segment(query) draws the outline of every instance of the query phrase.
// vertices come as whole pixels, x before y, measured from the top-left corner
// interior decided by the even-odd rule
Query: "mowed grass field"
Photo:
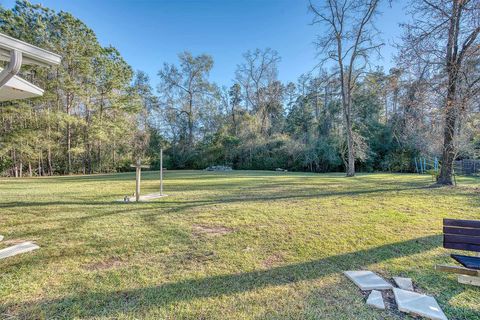
[[[164,191],[170,196],[147,203],[122,204],[114,201],[134,191],[134,173],[22,179],[0,179],[0,234],[5,236],[0,248],[22,241],[34,241],[41,246],[39,250],[0,261],[0,319],[402,319],[407,317],[391,308],[386,311],[375,310],[365,305],[365,296],[341,274],[343,270],[370,269],[390,280],[394,276],[412,277],[418,291],[434,295],[450,319],[480,319],[480,288],[458,284],[455,276],[433,270],[434,264],[450,262],[449,251],[442,248],[442,217],[480,219],[480,178],[458,178],[458,188],[431,188],[432,182],[428,175],[368,174],[346,179],[342,174],[281,173],[254,171],[216,173],[197,171],[167,171]],[[144,193],[156,192],[159,186],[158,172],[145,172],[142,184]]]

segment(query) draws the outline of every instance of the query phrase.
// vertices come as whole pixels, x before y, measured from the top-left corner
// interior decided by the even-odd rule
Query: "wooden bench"
[[[475,285],[480,287],[480,221],[470,220],[444,219],[443,222],[443,248],[476,252],[476,256],[471,256],[456,254],[451,254],[452,258],[463,266],[439,265],[435,266],[436,270],[455,273],[459,274],[458,279],[460,283]]]

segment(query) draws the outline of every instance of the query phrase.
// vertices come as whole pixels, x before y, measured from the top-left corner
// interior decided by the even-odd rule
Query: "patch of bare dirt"
[[[117,257],[113,257],[106,260],[88,264],[84,266],[84,269],[91,271],[107,270],[110,269],[114,268],[119,267],[125,263],[119,258]]]
[[[215,252],[211,251],[208,251],[204,252],[188,252],[183,258],[189,261],[195,262],[198,263],[206,262],[211,260],[215,260],[216,256]]]
[[[234,229],[223,226],[215,226],[197,225],[193,225],[194,233],[198,235],[203,234],[211,236],[220,236],[228,234],[234,231]]]
[[[458,186],[452,187],[453,188],[464,191],[473,191],[475,193],[480,193],[480,187],[478,187],[471,185],[464,185],[460,186],[456,185]]]
[[[269,268],[277,265],[284,261],[285,259],[282,253],[274,253],[265,259],[263,262],[264,267]]]

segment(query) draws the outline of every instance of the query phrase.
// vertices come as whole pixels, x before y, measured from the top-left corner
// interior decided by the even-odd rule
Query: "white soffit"
[[[51,66],[60,64],[61,60],[61,56],[22,41],[0,33],[0,61],[4,61],[8,62],[4,69],[0,68],[0,102],[19,99],[25,99],[35,97],[42,96],[44,91],[40,88],[21,78],[16,75],[19,71],[22,64],[26,64],[42,66]]]
[[[43,95],[44,90],[27,81],[23,79],[18,76],[15,76],[9,80],[5,85],[0,88],[0,102],[20,99],[24,99],[36,97]],[[4,69],[0,68],[0,72]]]

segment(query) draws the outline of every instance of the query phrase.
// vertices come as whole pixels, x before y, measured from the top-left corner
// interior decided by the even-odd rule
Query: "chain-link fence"
[[[456,174],[459,175],[480,175],[480,160],[466,159],[462,159],[464,160],[459,160],[454,162],[454,169]]]

